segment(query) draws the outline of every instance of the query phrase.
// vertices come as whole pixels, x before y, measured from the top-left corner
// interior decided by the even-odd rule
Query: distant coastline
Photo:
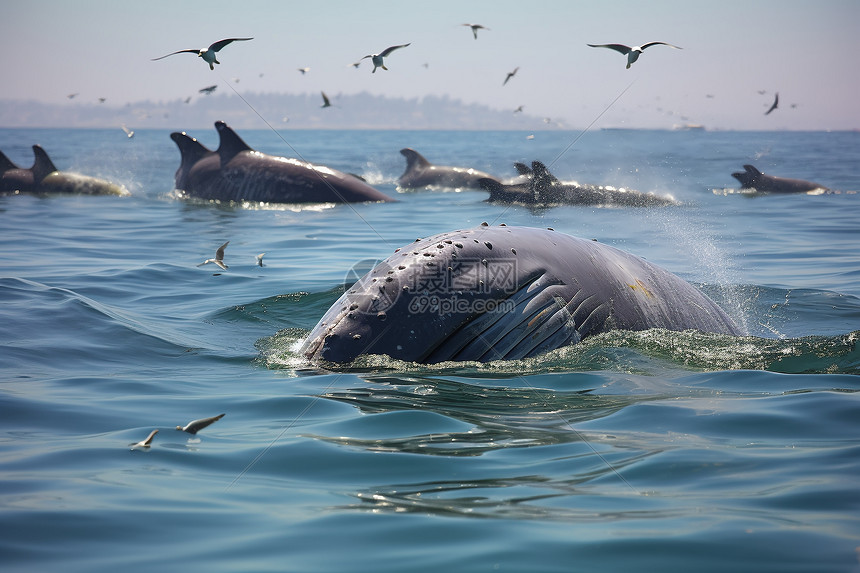
[[[107,128],[125,125],[132,129],[193,129],[210,128],[215,120],[222,120],[237,128],[261,128],[261,116],[273,126],[288,126],[294,129],[355,129],[532,130],[557,129],[564,126],[557,123],[546,123],[543,119],[512,110],[500,110],[443,96],[427,96],[419,99],[390,98],[364,92],[350,95],[329,94],[333,107],[322,109],[321,94],[242,93],[247,103],[233,93],[208,95],[198,94],[185,99],[131,102],[123,104],[75,101],[55,103],[15,100],[0,100],[0,128]]]

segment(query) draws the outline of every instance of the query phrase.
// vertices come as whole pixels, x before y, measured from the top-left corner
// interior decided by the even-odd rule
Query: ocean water
[[[304,131],[237,130],[257,150],[303,158],[363,176],[399,203],[298,207],[198,203],[176,199],[171,192],[180,155],[165,131],[75,130],[0,129],[0,149],[19,165],[31,165],[30,145],[40,143],[59,167],[124,183],[132,197],[1,197],[0,208],[0,565],[3,571],[530,571],[860,571],[860,170],[860,133],[596,131],[520,132]],[[659,264],[705,290],[749,333],[743,337],[657,331],[609,333],[528,361],[410,365],[375,356],[335,372],[304,362],[295,349],[347,284],[395,249],[430,234],[484,223],[543,227],[608,243]],[[441,190],[399,193],[395,181],[406,165],[397,150],[408,145],[438,164],[469,166],[513,177],[513,161],[543,160],[561,178],[672,195],[681,205],[650,209],[565,206],[541,210],[487,204],[485,192]],[[818,181],[834,191],[819,195],[755,196],[739,193],[731,174],[747,162],[770,174]],[[175,425],[221,413],[226,417],[194,436],[174,430]],[[199,264],[227,240],[226,271]],[[214,129],[188,131],[207,145],[218,146]],[[129,447],[159,429],[149,449]]]

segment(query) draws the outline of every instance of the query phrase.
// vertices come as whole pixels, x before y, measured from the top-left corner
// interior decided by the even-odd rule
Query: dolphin
[[[816,190],[828,190],[828,188],[817,183],[803,180],[784,178],[767,175],[761,172],[753,166],[748,164],[744,166],[745,171],[732,173],[732,176],[740,182],[743,189],[754,189],[759,192],[764,193],[795,193],[808,192]]]
[[[175,187],[187,196],[204,199],[226,201],[246,201],[280,203],[325,203],[390,202],[395,201],[356,176],[297,159],[269,155],[252,149],[229,127],[221,120],[214,123],[221,139],[217,151],[210,150],[183,132],[173,132],[170,137],[177,145],[181,154],[181,163],[175,175]]]
[[[399,177],[398,184],[401,188],[412,189],[432,186],[454,188],[465,188],[480,189],[479,180],[484,179],[498,180],[491,175],[471,168],[434,165],[418,152],[410,148],[404,148],[399,151],[407,159],[406,171]]]
[[[523,164],[518,163],[514,166],[520,174],[521,181],[510,184],[503,184],[491,178],[479,179],[479,185],[490,193],[489,202],[522,204],[531,206],[572,205],[628,206],[637,207],[677,205],[673,199],[656,195],[652,193],[644,193],[633,190],[608,186],[582,185],[574,182],[564,183],[551,174],[546,166],[539,161],[533,161],[531,169]]]
[[[127,196],[131,194],[125,187],[106,180],[72,172],[59,172],[56,167],[42,147],[34,144],[32,148],[35,156],[34,165],[29,169],[19,168],[0,151],[0,193],[27,193],[43,195],[50,194],[67,194],[112,195]]]
[[[400,248],[360,279],[333,304],[303,342],[300,352],[310,360],[346,364],[361,355],[382,354],[401,360],[422,363],[449,361],[484,361],[527,358],[582,340],[592,335],[616,329],[639,330],[658,328],[680,331],[689,329],[734,335],[743,333],[716,303],[681,278],[634,255],[594,241],[574,237],[547,229],[500,226],[483,226],[441,233]]]

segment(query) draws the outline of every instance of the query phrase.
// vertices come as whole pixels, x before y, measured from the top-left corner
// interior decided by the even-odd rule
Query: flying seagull
[[[479,29],[484,29],[489,31],[490,29],[485,27],[485,26],[478,24],[471,24],[465,23],[461,25],[463,26],[470,27],[473,33],[475,39],[477,40],[478,36],[477,34]]]
[[[198,267],[210,263],[214,263],[221,268],[226,270],[229,267],[223,263],[224,251],[229,242],[227,241],[217,249],[216,254],[214,259],[208,259],[197,265]]]
[[[180,50],[152,60],[153,61],[159,60],[180,53],[194,53],[196,54],[209,64],[211,70],[214,70],[214,64],[221,64],[216,58],[217,52],[229,44],[235,41],[244,41],[251,40],[254,38],[227,38],[211,44],[207,49],[190,49]]]
[[[199,431],[205,428],[224,417],[224,413],[212,417],[194,420],[183,426],[176,426],[176,430],[184,431],[191,434],[195,434]]]
[[[198,89],[199,93],[205,93],[203,94],[209,95],[214,92],[217,88],[217,84],[205,87],[199,90]]]
[[[633,63],[637,61],[640,55],[647,48],[654,45],[665,45],[677,49],[683,49],[677,46],[663,42],[656,41],[644,44],[640,46],[629,47],[621,44],[608,44],[598,45],[586,44],[591,47],[599,47],[608,48],[617,51],[622,54],[627,56],[627,64],[626,68],[629,69]]]
[[[774,100],[771,106],[765,114],[766,115],[770,114],[773,111],[778,108],[778,102],[779,98],[778,95],[778,91],[775,95],[775,96]]]
[[[410,43],[406,43],[408,44],[392,46],[387,48],[378,54],[367,55],[360,59],[362,60],[370,57],[374,66],[372,73],[375,73],[376,69],[379,67],[387,71],[389,68],[385,67],[383,58],[387,57],[390,53],[397,49],[403,48],[412,44]]]
[[[330,102],[329,98],[327,96],[324,92],[321,92],[321,93],[323,100],[323,105],[320,107],[325,108],[333,106]]]
[[[124,131],[128,138],[132,138],[134,135],[134,131],[127,128],[128,127],[124,124],[120,126],[123,131]]]
[[[155,435],[160,431],[156,429],[151,432],[147,438],[139,442],[131,444],[130,445],[132,449],[140,447],[143,448],[149,448]]]
[[[263,262],[263,258],[266,253],[261,253],[255,256],[257,263],[260,267],[263,267],[264,266]]]
[[[301,68],[298,68],[298,72],[299,70],[303,76],[304,75],[308,72],[309,72],[311,68],[309,67],[305,67]]]
[[[516,67],[513,71],[508,73],[503,83],[503,86],[507,84],[507,83],[511,78],[515,76],[519,68],[520,67]]]

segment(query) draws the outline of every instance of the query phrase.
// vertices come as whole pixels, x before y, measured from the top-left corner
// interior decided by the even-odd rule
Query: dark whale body
[[[526,205],[531,206],[576,205],[595,206],[642,207],[674,205],[678,203],[672,199],[653,194],[608,186],[586,185],[562,182],[549,172],[548,168],[540,161],[533,161],[531,169],[520,163],[514,165],[523,181],[512,184],[503,184],[493,179],[482,179],[478,182],[482,188],[490,193],[488,202]]]
[[[355,176],[324,166],[312,164],[302,160],[269,155],[252,149],[224,122],[214,123],[221,139],[217,151],[212,151],[184,133],[175,132],[170,135],[181,151],[181,164],[175,175],[175,187],[189,197],[223,201],[244,201],[278,203],[327,203],[390,202],[395,201]]]
[[[398,180],[398,185],[405,189],[414,189],[428,187],[437,187],[467,189],[480,189],[479,180],[487,178],[495,180],[493,176],[481,171],[470,168],[434,165],[412,148],[404,148],[399,151],[406,159],[407,163],[406,170]]]
[[[817,183],[803,180],[778,177],[767,175],[761,172],[752,165],[748,164],[744,166],[745,172],[740,172],[732,173],[732,176],[740,182],[743,189],[754,189],[761,193],[800,193],[818,190],[827,191],[826,187]]]
[[[514,359],[530,357],[613,329],[640,330],[654,328],[740,334],[740,329],[712,300],[682,279],[638,257],[606,245],[548,230],[524,227],[480,227],[443,233],[406,245],[372,269],[334,303],[307,337],[300,351],[309,359],[345,364],[364,354],[384,354],[400,360],[428,363],[447,361]]]
[[[126,187],[102,179],[72,172],[62,172],[57,169],[43,148],[38,145],[32,145],[35,158],[32,168],[19,168],[0,151],[0,193],[23,193],[43,195],[56,194],[117,195],[125,196],[130,194]]]

